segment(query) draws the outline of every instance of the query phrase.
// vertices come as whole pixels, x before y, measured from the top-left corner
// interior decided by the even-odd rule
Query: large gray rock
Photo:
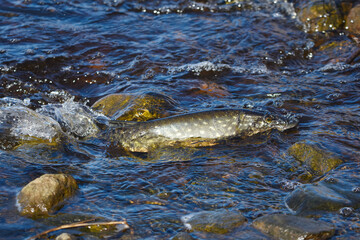
[[[344,168],[327,174],[322,180],[316,183],[309,184],[305,184],[296,188],[293,192],[289,194],[285,200],[288,207],[297,214],[304,215],[319,211],[337,211],[344,207],[351,207],[356,209],[360,207],[360,169],[358,164],[350,164],[342,166]]]
[[[317,221],[307,218],[289,215],[276,214],[274,215],[267,215],[259,218],[254,221],[252,225],[257,229],[266,234],[267,234],[276,239],[290,240],[297,239],[327,239],[334,235],[335,231],[335,227],[331,224],[325,222]]]
[[[228,232],[241,225],[246,222],[246,218],[242,214],[238,212],[233,212],[226,210],[218,210],[216,211],[204,211],[190,214],[182,217],[181,221],[182,220],[186,228],[190,230],[194,230],[207,232],[214,233],[223,234]]]
[[[12,106],[0,106],[0,148],[7,149],[11,149],[23,144],[47,144],[54,145],[59,143],[63,134],[60,125],[53,119],[38,113],[24,106],[10,105]]]
[[[72,196],[75,192],[78,187],[76,182],[74,178],[69,175],[65,174],[45,174],[29,183],[22,189],[17,198],[17,200],[20,210],[21,214],[33,217],[41,215],[47,215],[60,208],[62,203],[68,198]]]

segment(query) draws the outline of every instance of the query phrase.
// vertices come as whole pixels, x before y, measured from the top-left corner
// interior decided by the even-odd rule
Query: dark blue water
[[[170,1],[120,1],[115,0],[79,1],[12,1],[0,0],[0,98],[25,100],[26,107],[35,110],[50,104],[77,103],[89,106],[101,97],[114,93],[128,93],[139,94],[147,92],[163,93],[178,102],[179,111],[187,112],[221,108],[273,108],[295,114],[301,120],[298,128],[282,133],[276,132],[246,140],[235,140],[226,144],[207,148],[171,150],[154,153],[146,159],[129,156],[112,156],[106,153],[107,140],[96,138],[68,141],[52,147],[46,144],[24,145],[14,149],[0,150],[0,236],[5,239],[20,239],[33,236],[42,231],[85,216],[115,220],[127,219],[134,232],[126,232],[124,237],[167,239],[184,230],[180,217],[196,211],[225,208],[242,211],[250,222],[257,217],[275,212],[290,213],[283,201],[289,192],[284,185],[295,182],[303,167],[285,154],[288,147],[301,140],[312,140],[342,158],[344,165],[358,163],[360,150],[360,81],[360,64],[346,65],[342,60],[350,56],[354,46],[342,32],[319,35],[308,34],[297,19],[292,4],[282,1],[243,1],[227,4],[216,1],[192,1],[188,0]],[[68,172],[78,181],[80,188],[76,196],[68,201],[60,211],[55,214],[54,221],[43,219],[32,219],[20,216],[15,204],[16,195],[24,185],[42,174]],[[337,225],[337,236],[351,236],[360,230],[357,224],[359,213],[357,209],[354,217],[348,220],[337,213],[330,213],[320,218]],[[343,48],[318,47],[323,41],[341,44]],[[235,239],[238,233],[228,233],[224,238]],[[120,238],[123,234],[111,232],[107,236]],[[211,85],[212,91],[199,91]],[[85,234],[72,229],[75,234]]]

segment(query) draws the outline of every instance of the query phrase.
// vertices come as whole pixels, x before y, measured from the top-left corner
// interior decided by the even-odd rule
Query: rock
[[[254,221],[252,225],[257,229],[266,234],[267,234],[276,239],[290,240],[297,239],[327,239],[333,236],[335,232],[335,227],[331,224],[325,222],[317,221],[307,218],[289,215],[276,214],[274,215],[267,215],[259,218]]]
[[[180,232],[178,233],[172,238],[170,239],[173,240],[191,240],[196,239],[192,237],[189,233],[184,232]]]
[[[99,129],[96,124],[95,120],[97,116],[86,106],[71,100],[69,100],[61,104],[50,104],[42,106],[37,112],[50,117],[57,121],[65,132],[67,132],[77,137],[83,138],[88,137],[94,136],[98,133]]]
[[[355,209],[360,207],[360,168],[355,164],[346,164],[340,169],[329,173],[319,182],[311,184],[305,184],[296,188],[293,192],[289,194],[285,200],[288,207],[297,214],[302,214],[300,215],[308,214],[319,211],[338,211],[342,208],[347,207],[355,208]]]
[[[59,236],[57,236],[55,240],[76,240],[76,237],[70,234],[66,233],[64,233],[60,234]]]
[[[351,206],[351,201],[334,191],[333,190],[321,185],[306,184],[296,188],[285,200],[287,206],[297,214],[305,214],[318,211],[336,211],[341,208],[347,206]]]
[[[169,116],[169,110],[174,110],[176,105],[175,101],[169,97],[161,94],[149,92],[150,93],[138,94],[114,94],[106,96],[102,98],[93,104],[92,107],[94,110],[98,111],[114,120],[133,121],[144,121]]]
[[[360,4],[359,4],[352,8],[351,9],[347,17],[346,22],[346,26],[345,28],[349,30],[351,32],[356,34],[360,34]]]
[[[190,230],[194,230],[207,232],[214,233],[223,234],[228,232],[241,225],[246,222],[246,218],[242,214],[238,212],[233,212],[226,210],[218,210],[216,211],[204,211],[190,214],[182,217],[182,220],[186,228]]]
[[[23,144],[39,144],[43,143],[53,145],[55,145],[59,143],[63,133],[59,124],[53,119],[38,113],[24,106],[5,106],[0,108],[0,147],[4,149],[11,149]]]
[[[304,23],[307,31],[310,32],[321,32],[339,29],[343,27],[344,22],[344,18],[352,5],[351,3],[345,2],[338,4],[334,1],[312,0],[314,1],[296,1],[294,5],[296,11],[300,21]]]
[[[342,160],[335,157],[331,154],[322,150],[316,146],[311,144],[303,143],[296,143],[288,149],[288,154],[292,156],[297,160],[301,162],[306,164],[311,170],[314,174],[318,175],[322,175],[335,168],[342,163]]]
[[[45,174],[29,183],[22,189],[17,198],[17,202],[19,205],[21,214],[33,217],[40,215],[47,215],[60,208],[62,203],[68,198],[72,196],[75,192],[78,187],[76,182],[74,178],[69,175],[63,174]]]

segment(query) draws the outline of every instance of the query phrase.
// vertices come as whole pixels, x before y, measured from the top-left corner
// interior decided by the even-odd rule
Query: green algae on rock
[[[306,164],[314,174],[318,175],[322,175],[326,173],[340,165],[343,161],[333,156],[332,154],[325,151],[312,144],[300,142],[301,143],[296,143],[291,146],[288,150],[288,154],[292,156],[297,160],[301,162]]]
[[[315,1],[297,1],[295,4],[295,9],[301,22],[305,23],[305,27],[308,32],[321,32],[335,30],[343,27],[345,20],[344,18],[352,5],[351,3],[343,2],[337,5],[335,1],[323,1],[317,0]]]
[[[40,177],[32,181],[25,186],[20,192],[17,198],[17,202],[19,206],[21,215],[27,215],[25,216],[34,217],[43,215],[47,215],[59,209],[64,201],[68,198],[74,195],[75,191],[77,190],[78,186],[75,180],[72,176],[65,174],[45,174]]]
[[[255,228],[266,234],[267,234],[276,239],[290,240],[297,239],[327,239],[333,236],[335,232],[335,227],[331,224],[325,222],[312,220],[312,219],[289,215],[276,214],[272,215],[267,215],[259,218],[255,220],[252,224]]]
[[[239,212],[234,212],[226,210],[219,210],[215,211],[204,211],[190,214],[182,217],[182,220],[186,228],[190,230],[194,230],[213,233],[224,234],[229,232],[235,228],[243,224],[247,221],[245,217]]]
[[[114,120],[131,121],[146,121],[152,119],[160,118],[164,117],[169,116],[169,111],[176,109],[176,102],[171,98],[165,95],[157,93],[149,92],[150,93],[136,94],[114,94],[108,95],[100,99],[92,105],[93,109],[100,112]]]

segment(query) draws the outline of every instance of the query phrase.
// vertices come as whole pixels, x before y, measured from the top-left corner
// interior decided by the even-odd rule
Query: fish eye
[[[273,121],[273,117],[271,116],[266,116],[265,118],[265,122],[270,123]]]

